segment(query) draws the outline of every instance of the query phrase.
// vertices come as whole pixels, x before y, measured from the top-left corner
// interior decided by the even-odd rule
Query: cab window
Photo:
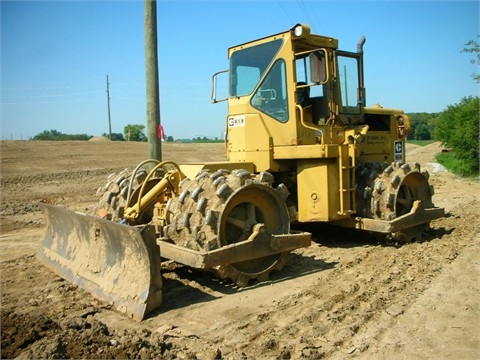
[[[284,59],[278,59],[270,70],[257,90],[252,98],[251,103],[253,107],[281,122],[285,122],[288,121],[288,106],[286,86],[286,68]]]
[[[254,89],[274,59],[283,42],[282,38],[270,42],[258,45],[237,51],[232,54],[230,62],[230,96],[237,97],[243,96],[251,94]]]

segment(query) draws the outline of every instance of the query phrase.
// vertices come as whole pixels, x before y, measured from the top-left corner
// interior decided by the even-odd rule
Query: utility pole
[[[148,150],[148,158],[162,161],[160,131],[160,111],[159,96],[158,63],[157,40],[157,27],[156,0],[145,0],[144,5],[145,27],[146,72],[146,86],[147,108],[147,128]]]
[[[107,90],[106,88],[107,95],[107,100],[108,116],[109,134],[109,140],[113,139],[112,138],[111,127],[111,122],[110,105],[109,87],[109,79],[107,74],[106,79]]]

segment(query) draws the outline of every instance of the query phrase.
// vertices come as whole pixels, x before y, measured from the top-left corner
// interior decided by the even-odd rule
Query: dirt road
[[[45,198],[69,208],[85,212],[96,205],[96,189],[104,184],[109,174],[137,164],[146,158],[147,146],[143,143],[2,141],[1,146],[0,258],[1,280],[1,358],[76,358],[285,359],[480,359],[480,220],[480,182],[456,178],[434,162],[434,156],[440,149],[438,143],[423,147],[408,146],[409,161],[416,161],[429,171],[431,184],[435,187],[434,203],[445,208],[448,216],[436,221],[423,241],[401,246],[387,245],[361,233],[344,231],[319,225],[309,226],[315,241],[310,247],[292,252],[283,271],[273,274],[268,282],[249,286],[240,290],[186,267],[169,263],[164,265],[164,305],[144,321],[137,323],[124,317],[78,288],[59,278],[37,262],[34,254],[42,238],[44,221],[36,203]],[[180,163],[223,160],[223,144],[168,144],[163,146],[163,157]]]

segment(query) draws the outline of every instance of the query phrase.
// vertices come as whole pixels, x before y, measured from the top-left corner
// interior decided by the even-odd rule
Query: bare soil
[[[306,226],[315,239],[311,247],[292,252],[284,269],[272,275],[270,280],[240,289],[214,279],[210,275],[171,263],[164,263],[164,305],[140,324],[112,310],[109,304],[98,301],[82,290],[56,276],[39,263],[34,255],[42,239],[44,220],[37,204],[43,198],[81,212],[89,211],[98,200],[95,194],[98,187],[104,185],[109,174],[136,165],[147,157],[147,145],[143,143],[109,142],[61,142],[1,141],[0,259],[1,281],[1,358],[37,359],[42,358],[243,359],[479,359],[480,355],[480,220],[480,182],[456,177],[435,163],[434,155],[441,150],[439,144],[407,147],[408,160],[418,162],[430,172],[430,182],[435,187],[434,204],[446,208],[447,216],[433,222],[424,240],[401,246],[382,242],[368,234],[342,230],[318,224]],[[163,145],[163,158],[183,163],[225,160],[223,144],[186,144],[168,143]]]

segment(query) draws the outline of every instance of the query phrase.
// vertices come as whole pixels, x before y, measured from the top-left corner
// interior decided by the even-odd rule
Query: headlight
[[[402,126],[404,125],[404,118],[401,116],[400,115],[397,119],[399,125]]]
[[[308,25],[298,24],[294,26],[293,31],[294,36],[297,38],[303,37],[309,35],[310,31],[310,29]]]

